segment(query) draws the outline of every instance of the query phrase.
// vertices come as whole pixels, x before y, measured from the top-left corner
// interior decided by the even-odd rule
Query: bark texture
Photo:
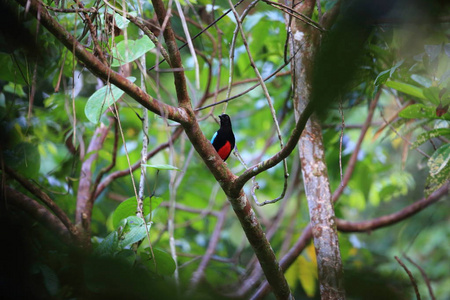
[[[300,139],[298,145],[306,196],[308,203],[313,239],[317,257],[320,291],[322,299],[345,299],[345,293],[343,285],[343,272],[331,193],[325,158],[321,127],[314,114],[308,121]],[[290,25],[292,30],[291,53],[298,53],[293,64],[293,74],[294,100],[295,116],[297,121],[311,99],[314,60],[320,32],[313,28],[297,21],[292,21]],[[305,1],[295,9],[304,15],[311,16],[316,1]],[[313,104],[318,110],[318,105]]]

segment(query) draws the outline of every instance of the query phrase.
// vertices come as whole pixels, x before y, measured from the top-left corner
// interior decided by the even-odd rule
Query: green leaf
[[[86,104],[85,108],[85,112],[86,116],[92,123],[97,124],[100,118],[109,107],[116,101],[120,99],[125,92],[120,89],[112,84],[111,85],[107,85],[98,90],[92,95],[89,98]],[[134,77],[128,77],[127,79],[133,82],[137,79]]]
[[[16,145],[13,149],[9,149],[4,151],[4,160],[7,165],[12,169],[16,171],[23,176],[30,178],[36,179],[39,173],[41,161],[41,158],[38,149],[38,147],[29,143],[23,142]]]
[[[180,169],[174,166],[165,164],[141,164],[144,166],[150,168],[152,168],[160,170],[173,170],[180,171]]]
[[[120,66],[133,61],[137,59],[149,51],[154,48],[154,45],[151,41],[147,36],[143,36],[140,40],[130,40],[130,39],[119,42],[116,46],[112,51],[112,56],[113,54],[114,59],[111,66],[116,67]]]
[[[428,88],[429,87],[432,85],[432,80],[426,77],[420,75],[414,74],[412,76],[411,74],[411,79],[418,83],[419,84],[423,86]]]
[[[431,87],[423,89],[423,94],[426,98],[428,100],[432,103],[436,105],[439,105],[440,103],[440,96],[439,98],[440,89],[437,87]]]
[[[125,18],[121,15],[117,13],[114,13],[114,17],[116,25],[119,29],[123,29],[127,28],[130,21],[129,20]],[[138,16],[137,15],[137,13],[135,12],[129,12],[128,14],[134,17]]]
[[[19,84],[15,84],[14,82],[9,82],[8,84],[3,87],[3,91],[8,92],[12,94],[14,94],[20,97],[25,97],[26,95],[25,91],[24,93],[24,88],[23,86]]]
[[[439,43],[438,45],[424,45],[425,51],[429,57],[430,58],[430,62],[432,62],[436,59],[437,59],[441,51],[442,47]]]
[[[113,231],[101,242],[95,250],[94,253],[98,255],[113,255],[118,249],[118,244],[119,240],[118,239],[118,233],[115,231]]]
[[[379,73],[375,80],[374,84],[377,86],[384,84],[390,77],[390,69],[383,71]]]
[[[416,97],[420,99],[425,99],[422,89],[412,85],[396,81],[388,81],[387,80],[386,85],[387,86],[405,94]]]
[[[411,149],[414,149],[431,139],[434,138],[441,136],[450,135],[450,128],[438,128],[426,132],[419,135],[416,140],[411,146]]]
[[[147,234],[147,230],[146,230],[144,221],[140,218],[136,216],[131,216],[126,219],[127,221],[126,227],[123,232],[123,233],[119,238],[119,249],[122,249],[139,241],[145,238]],[[150,230],[151,225],[147,225],[147,229]]]
[[[175,263],[170,254],[158,248],[153,248],[153,251],[155,260],[153,260],[151,253],[150,248],[145,248],[140,254],[143,264],[151,271],[160,275],[172,275],[176,267]],[[155,266],[155,262],[156,260],[156,268]]]
[[[137,204],[136,197],[132,197],[122,202],[122,203],[118,206],[114,212],[113,217],[113,227],[116,228],[119,226],[121,220],[125,219],[131,216],[135,216],[137,211]],[[148,215],[151,211],[155,210],[162,202],[162,198],[156,197],[151,198],[147,197],[144,200],[144,205],[143,209],[144,213],[144,216]]]
[[[438,189],[448,181],[450,177],[450,165],[449,161],[450,153],[450,143],[437,149],[428,162],[430,170],[429,176],[427,178],[425,186],[425,195],[428,197],[432,193]]]
[[[404,60],[400,60],[391,68],[387,70],[380,72],[376,79],[375,80],[375,85],[378,86],[384,84],[393,74],[396,70],[398,68],[403,64]]]
[[[448,165],[450,158],[450,144],[446,144],[436,150],[433,154],[428,161],[428,166],[430,169],[430,176],[435,176],[439,173]]]
[[[441,119],[450,120],[450,113],[448,113],[448,112],[440,117],[439,118],[436,114],[436,107],[427,106],[423,104],[414,104],[409,106],[402,110],[399,114],[400,117],[408,119],[421,119],[425,118],[434,119]]]

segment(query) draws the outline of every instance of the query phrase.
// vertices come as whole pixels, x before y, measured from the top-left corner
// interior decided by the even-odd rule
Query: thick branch
[[[85,234],[90,234],[90,227],[93,203],[94,199],[92,191],[92,170],[94,161],[98,158],[98,152],[102,147],[109,130],[110,129],[102,124],[97,128],[92,138],[87,151],[87,159],[82,163],[80,179],[77,194],[76,220],[76,224],[82,227]]]
[[[151,0],[156,13],[159,22],[161,26],[164,29],[163,33],[168,52],[170,59],[171,67],[175,69],[174,74],[174,78],[178,101],[181,107],[187,108],[192,111],[191,103],[187,91],[186,80],[184,74],[181,57],[176,41],[175,35],[172,28],[170,20],[170,16],[167,15],[167,11],[162,0]],[[165,24],[165,27],[162,25]]]

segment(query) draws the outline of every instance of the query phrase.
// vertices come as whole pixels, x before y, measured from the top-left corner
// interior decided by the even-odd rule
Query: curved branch
[[[227,201],[223,206],[218,218],[212,235],[205,254],[202,259],[196,271],[192,274],[190,287],[191,291],[195,291],[198,285],[204,276],[205,270],[214,253],[216,248],[219,241],[220,235],[222,228],[225,223],[227,212],[229,208],[229,204]]]
[[[389,226],[406,219],[411,216],[423,210],[423,209],[436,202],[443,196],[448,194],[449,189],[449,185],[448,183],[433,193],[428,197],[423,198],[420,200],[412,204],[397,212],[370,220],[358,222],[353,222],[340,219],[336,219],[337,226],[339,231],[344,232],[366,232],[378,229],[384,227]]]
[[[256,165],[249,168],[233,182],[232,193],[237,193],[243,187],[245,183],[253,177],[262,172],[276,165],[292,153],[295,148],[309,118],[314,110],[314,104],[310,101],[301,114],[299,119],[291,134],[289,139],[286,144],[284,148],[270,158],[265,161],[261,162]]]

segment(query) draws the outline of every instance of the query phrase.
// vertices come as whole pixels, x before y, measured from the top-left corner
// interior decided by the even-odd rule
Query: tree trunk
[[[313,115],[309,120],[298,143],[306,196],[308,203],[313,236],[317,259],[321,299],[345,299],[345,292],[343,286],[343,272],[336,227],[335,218],[325,158],[321,128],[317,118]],[[297,54],[293,61],[293,80],[295,116],[297,120],[307,105],[311,94],[312,73],[314,65],[314,56],[317,50],[318,41],[320,32],[310,26],[298,21],[288,22],[292,30],[291,46],[291,55]],[[316,1],[306,1],[296,7],[297,11],[307,16],[311,16]]]

